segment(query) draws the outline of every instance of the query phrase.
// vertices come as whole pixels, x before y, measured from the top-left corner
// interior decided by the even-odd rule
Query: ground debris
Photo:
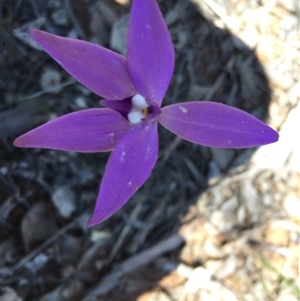
[[[85,226],[92,211],[108,154],[82,154],[33,149],[15,149],[12,144],[14,138],[40,124],[69,112],[98,106],[99,98],[76,82],[41,50],[28,33],[29,28],[38,28],[63,36],[80,38],[113,48],[123,54],[127,53],[125,39],[129,8],[128,1],[115,0],[54,1],[3,1],[3,46],[0,85],[1,92],[0,173],[1,238],[0,247],[1,262],[0,280],[3,285],[0,294],[5,301],[79,301],[104,300],[217,301],[298,300],[300,296],[299,254],[300,236],[300,179],[299,118],[300,114],[299,65],[299,3],[293,0],[287,1],[158,0],[172,36],[176,54],[176,70],[163,104],[171,104],[179,101],[209,99],[241,108],[267,122],[281,133],[279,143],[254,150],[225,150],[200,147],[184,141],[164,129],[160,129],[160,150],[158,163],[149,179],[124,208],[102,224],[92,229]]]

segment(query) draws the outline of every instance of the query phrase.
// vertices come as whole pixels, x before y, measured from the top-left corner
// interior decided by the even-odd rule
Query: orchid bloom
[[[194,143],[216,148],[243,148],[254,147],[278,141],[278,133],[262,122],[245,112],[222,104],[204,101],[195,101],[174,104],[160,108],[162,101],[170,82],[174,68],[174,51],[170,35],[158,6],[155,0],[133,0],[128,31],[127,54],[126,58],[100,46],[79,40],[60,37],[38,30],[31,30],[31,37],[71,75],[90,90],[105,99],[100,102],[105,108],[88,109],[68,114],[47,123],[21,136],[14,141],[16,147],[30,147],[82,152],[101,152],[112,151],[105,170],[93,215],[87,226],[92,226],[104,221],[121,208],[144,183],[150,175],[158,157],[158,122],[163,126],[180,137]]]

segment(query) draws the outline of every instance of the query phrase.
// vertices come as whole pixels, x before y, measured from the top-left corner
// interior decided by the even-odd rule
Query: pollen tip
[[[140,111],[133,110],[135,111],[131,111],[127,116],[130,123],[135,124],[139,123],[144,117],[145,119],[145,115]]]
[[[133,107],[137,108],[141,110],[147,109],[148,105],[145,99],[142,95],[138,94],[137,94],[132,97],[132,103]]]

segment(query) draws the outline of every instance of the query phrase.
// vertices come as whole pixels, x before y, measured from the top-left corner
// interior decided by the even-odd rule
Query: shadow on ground
[[[84,224],[92,209],[108,154],[78,154],[41,150],[27,150],[14,148],[11,143],[16,136],[55,116],[88,107],[98,106],[98,98],[70,80],[68,75],[44,53],[36,50],[16,36],[15,30],[25,24],[36,25],[35,21],[43,22],[42,28],[65,36],[72,30],[80,37],[91,38],[96,36],[85,19],[86,8],[96,7],[92,14],[93,18],[97,9],[106,22],[97,24],[104,33],[98,33],[107,45],[113,22],[128,12],[128,8],[106,1],[97,7],[94,1],[73,2],[72,11],[64,21],[65,4],[61,1],[48,2],[43,0],[38,6],[34,1],[17,1],[13,4],[4,0],[3,11],[4,15],[1,42],[3,53],[1,85],[1,182],[1,239],[3,262],[1,273],[3,286],[10,287],[24,300],[39,300],[43,296],[48,295],[42,300],[83,300],[90,292],[102,292],[96,300],[136,300],[140,294],[151,289],[182,260],[181,247],[185,241],[175,237],[179,227],[194,218],[198,213],[189,210],[199,199],[208,186],[234,168],[242,170],[252,154],[252,150],[220,150],[197,146],[179,139],[169,132],[160,127],[160,153],[158,163],[148,181],[124,207],[110,219],[97,227],[87,230]],[[241,41],[204,18],[198,6],[189,0],[159,1],[172,36],[176,52],[176,67],[174,76],[164,101],[164,105],[189,100],[212,100],[240,108],[266,121],[270,96],[270,89],[262,66],[253,52]],[[103,14],[104,6],[113,14],[110,21]],[[189,263],[192,267],[201,266],[201,258]],[[43,91],[43,84],[53,86],[53,92]],[[111,279],[106,289],[101,283],[105,277]],[[63,291],[69,298],[62,298]],[[81,4],[85,9],[76,9]]]

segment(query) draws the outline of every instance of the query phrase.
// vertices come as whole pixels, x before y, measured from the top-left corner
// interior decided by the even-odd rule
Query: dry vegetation
[[[210,99],[241,108],[266,121],[280,132],[280,139],[278,143],[255,150],[224,150],[201,147],[183,141],[161,128],[159,161],[151,177],[126,206],[106,222],[91,229],[86,229],[85,224],[92,210],[108,154],[78,154],[44,150],[15,149],[12,144],[14,138],[41,123],[69,112],[99,105],[98,98],[72,79],[29,38],[28,29],[39,28],[56,34],[90,40],[125,54],[126,50],[125,39],[129,8],[127,1],[113,0],[15,0],[2,0],[1,62],[1,130],[0,171],[1,241],[0,294],[3,301],[90,301],[94,300],[179,301],[295,301],[300,299],[300,149],[299,139],[300,119],[300,59],[299,1],[276,0],[259,1],[245,0],[158,0],[172,36],[176,52],[176,70],[164,104],[187,100]]]

